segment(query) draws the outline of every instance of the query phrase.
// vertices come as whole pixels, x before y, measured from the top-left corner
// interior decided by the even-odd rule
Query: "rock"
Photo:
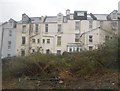
[[[58,82],[61,84],[64,82],[61,80]]]
[[[115,85],[115,83],[112,83],[112,85]]]

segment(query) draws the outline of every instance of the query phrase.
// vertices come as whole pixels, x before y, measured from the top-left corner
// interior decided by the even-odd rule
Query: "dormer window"
[[[25,33],[26,31],[26,25],[23,25],[22,28],[22,33]]]
[[[63,16],[60,12],[57,16],[58,21],[62,21],[63,20]]]
[[[77,12],[77,16],[84,16],[84,12]]]
[[[113,14],[112,18],[115,19],[116,19],[117,15],[116,17],[116,13],[113,13]]]

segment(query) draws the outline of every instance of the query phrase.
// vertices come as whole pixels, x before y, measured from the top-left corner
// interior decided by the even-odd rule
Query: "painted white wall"
[[[0,56],[1,54],[1,48],[2,36],[2,25],[0,25]]]
[[[41,47],[39,48],[43,49],[43,53],[46,53],[46,50],[49,49],[51,53],[57,53],[57,50],[61,50],[61,53],[65,52],[63,51],[68,51],[67,45],[71,43],[75,44],[75,35],[76,33],[80,33],[80,34],[85,33],[81,38],[80,39],[81,42],[78,42],[84,44],[83,47],[84,48],[88,50],[89,48],[89,46],[93,46],[93,49],[97,49],[99,44],[103,44],[105,41],[105,37],[106,33],[102,30],[97,27],[100,27],[100,21],[96,20],[93,20],[93,26],[91,30],[89,27],[89,20],[68,20],[68,22],[66,23],[60,22],[48,23],[48,31],[46,34],[45,29],[45,23],[39,23],[39,28],[38,35],[34,35],[37,33],[34,33],[35,29],[35,24],[31,24],[33,25],[33,32],[29,35],[30,28],[30,24],[26,24],[18,23],[17,26],[17,32],[16,45],[16,49],[17,55],[20,55],[21,53],[21,49],[25,49],[26,51],[26,56],[28,53],[29,48],[29,44],[30,42],[30,48],[31,48],[30,52],[32,52],[32,48],[33,49],[37,50],[37,47]],[[111,31],[111,22],[113,21],[103,21],[103,25],[102,28],[106,30]],[[75,30],[75,22],[78,21],[80,22],[80,30],[78,31]],[[22,25],[26,25],[27,27],[27,31],[24,35],[22,32]],[[57,46],[57,36],[61,36],[61,46]],[[21,46],[22,40],[22,36],[26,36],[26,44],[23,46],[22,44]],[[61,24],[62,26],[62,32],[58,32],[58,24]],[[92,35],[93,37],[93,42],[91,43],[89,43],[89,35]],[[32,43],[32,38],[34,38],[36,41],[36,43]],[[47,44],[47,39],[50,39],[50,44]],[[87,33],[84,32],[87,32],[92,30],[95,29],[94,31]],[[37,43],[37,39],[40,39],[40,43]],[[33,37],[31,38],[29,42],[29,38],[31,36],[35,36]],[[45,44],[43,44],[43,39],[45,39]]]
[[[21,55],[21,51],[22,49],[25,50],[26,56],[28,54],[29,44],[29,29],[30,27],[29,26],[31,25],[27,24],[18,23],[17,26],[17,30],[16,37],[17,35],[16,40],[16,52],[17,56],[20,56]],[[22,36],[25,36],[26,37],[26,41],[25,45],[22,45]],[[25,25],[26,25],[26,33],[22,33],[22,26]]]
[[[15,50],[16,48],[16,29],[12,27],[14,26],[10,24],[10,20],[8,23],[3,24],[2,29],[3,32],[4,30],[3,35],[3,39],[2,52],[2,58],[8,57],[8,54],[10,54],[10,56],[15,56],[16,54]],[[8,41],[11,41],[11,47],[9,50],[8,47]],[[11,34],[13,36],[9,36],[9,31],[11,30],[12,31]],[[12,24],[14,24],[14,21],[12,21]]]

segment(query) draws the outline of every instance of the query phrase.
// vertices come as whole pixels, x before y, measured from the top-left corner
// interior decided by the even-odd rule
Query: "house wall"
[[[14,56],[16,55],[15,48],[16,50],[16,28],[13,27],[14,23],[14,21],[11,21],[11,24],[10,21],[9,22],[2,25],[3,37],[2,50],[2,58]],[[12,41],[11,42],[10,48],[8,48],[8,41]],[[11,36],[9,36],[9,32],[11,29]],[[12,24],[13,24],[13,25],[12,26]]]
[[[80,45],[80,48],[84,49],[89,50],[89,46],[93,46],[93,49],[97,49],[99,45],[99,44],[103,44],[105,41],[105,36],[109,35],[108,32],[110,32],[114,33],[114,31],[112,31],[112,24],[113,20],[92,20],[92,17],[91,19],[79,20],[72,19],[70,20],[68,19],[65,23],[63,20],[63,16],[60,12],[57,16],[50,18],[52,17],[46,17],[40,21],[38,22],[33,22],[29,21],[30,18],[26,15],[24,13],[23,18],[23,22],[17,24],[17,30],[16,47],[16,51],[17,55],[21,55],[21,50],[25,50],[26,51],[26,55],[33,52],[34,49],[36,53],[39,49],[39,52],[44,53],[49,49],[50,51],[50,53],[52,53],[56,54],[57,52],[57,50],[61,50],[61,55],[64,51],[68,51],[68,45],[70,46],[74,45],[75,47],[75,42],[83,46],[81,47]],[[60,36],[61,36],[61,44],[59,47],[57,44],[57,37]],[[78,42],[75,41],[75,34],[80,34],[79,39],[80,37],[80,41]],[[26,43],[25,45],[21,45],[22,43],[22,36],[25,36],[26,38]],[[26,25],[26,33],[22,33],[22,26],[25,25]],[[89,41],[89,35],[92,35],[93,37],[93,41],[91,44]],[[75,28],[76,21],[77,22],[79,22],[79,28],[77,31]],[[61,27],[61,32],[58,32],[58,24],[61,24],[62,28]],[[45,25],[48,24],[48,32],[45,32]],[[38,24],[38,32],[34,32],[36,31],[35,28],[36,27],[35,24]],[[90,21],[92,21],[92,28],[90,28]],[[33,44],[32,39],[35,39],[36,42],[34,43]],[[47,43],[47,39],[50,39],[50,43]],[[39,43],[37,43],[37,41],[39,38]],[[43,43],[43,38],[45,41],[45,43]],[[45,21],[46,18],[48,18],[49,19]],[[60,17],[61,15],[61,19]],[[25,20],[24,18],[25,16]]]
[[[17,35],[16,40],[16,52],[17,56],[20,56],[21,54],[21,50],[25,50],[26,56],[28,54],[29,50],[29,36],[30,38],[29,33],[30,25],[28,24],[24,24],[18,23],[17,26],[17,30],[16,37]],[[26,41],[25,45],[22,45],[22,36],[25,36],[26,37]],[[26,25],[26,32],[24,33],[22,33],[22,26],[25,25]]]
[[[1,54],[1,49],[2,37],[2,25],[0,25],[0,52]]]

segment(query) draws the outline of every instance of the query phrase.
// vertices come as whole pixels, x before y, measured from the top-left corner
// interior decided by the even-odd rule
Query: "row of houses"
[[[14,56],[24,56],[37,52],[51,54],[49,53],[56,54],[62,54],[65,52],[79,52],[85,50],[89,50],[98,49],[99,46],[103,44],[108,40],[113,38],[113,36],[118,36],[118,24],[120,12],[120,10],[114,10],[109,14],[91,14],[93,13],[88,14],[87,11],[74,11],[72,14],[69,9],[67,10],[66,11],[66,16],[61,13],[59,13],[55,16],[48,16],[34,17],[30,17],[26,14],[22,14],[22,18],[20,21],[16,21],[12,19],[0,25],[0,29],[1,39],[0,43],[1,49],[1,56],[2,58]]]

